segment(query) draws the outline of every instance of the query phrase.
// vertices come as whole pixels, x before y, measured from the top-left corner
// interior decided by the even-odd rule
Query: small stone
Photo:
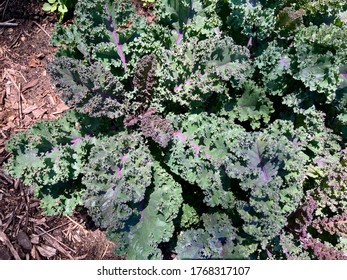
[[[19,245],[22,247],[23,251],[28,252],[30,252],[32,249],[32,244],[28,236],[24,231],[20,231],[17,236],[17,240]]]

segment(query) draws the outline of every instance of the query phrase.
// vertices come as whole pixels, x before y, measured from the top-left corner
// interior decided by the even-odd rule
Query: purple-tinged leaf
[[[177,22],[173,23],[173,27],[174,27],[178,35],[178,37],[176,41],[176,45],[179,45],[183,38],[184,34],[184,26],[188,24],[191,19],[194,15],[193,10],[193,4],[194,0],[166,0],[164,1],[170,13],[171,12],[177,18]]]
[[[279,61],[279,63],[282,67],[283,66],[284,69],[289,69],[289,68],[291,64],[291,60],[290,58],[286,56],[282,56]]]
[[[271,161],[276,159],[264,159],[262,154],[266,148],[266,143],[262,141],[257,141],[252,150],[249,150],[248,154],[249,158],[249,167],[253,170],[261,169],[260,170],[260,176],[261,174],[260,182],[267,184],[277,173],[277,168],[273,162]]]

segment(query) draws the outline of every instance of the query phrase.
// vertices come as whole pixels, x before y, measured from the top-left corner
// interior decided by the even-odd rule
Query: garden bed
[[[0,94],[0,259],[114,259],[113,250],[114,244],[106,239],[103,231],[96,229],[83,209],[70,217],[61,215],[55,216],[47,216],[41,211],[39,202],[33,195],[30,186],[24,186],[19,180],[15,180],[4,174],[2,166],[9,156],[4,147],[10,136],[19,131],[23,131],[37,121],[58,118],[68,108],[61,100],[58,94],[52,86],[46,70],[47,63],[53,58],[55,49],[49,45],[51,33],[57,20],[57,15],[44,13],[41,8],[43,2],[36,0],[17,0],[11,1],[1,0],[0,5],[0,22],[4,23],[0,29],[0,77],[1,81]]]

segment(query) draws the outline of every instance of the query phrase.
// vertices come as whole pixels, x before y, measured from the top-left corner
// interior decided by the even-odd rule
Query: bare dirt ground
[[[41,211],[39,202],[32,194],[30,186],[25,186],[19,181],[9,177],[2,171],[2,166],[9,156],[5,149],[6,142],[13,133],[24,130],[37,121],[58,118],[68,107],[63,103],[58,94],[51,85],[49,76],[46,70],[47,63],[51,61],[54,55],[55,49],[49,45],[50,38],[54,25],[57,21],[57,15],[44,13],[41,8],[44,2],[37,0],[0,0],[0,259],[117,259],[112,252],[115,245],[107,240],[103,231],[94,227],[86,211],[82,210],[70,217],[64,216],[47,216]]]

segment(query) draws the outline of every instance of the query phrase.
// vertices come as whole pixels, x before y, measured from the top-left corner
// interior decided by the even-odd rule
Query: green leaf
[[[56,10],[56,5],[51,5],[48,3],[44,3],[43,7],[41,8],[45,11],[49,11],[52,12]]]
[[[68,10],[68,9],[66,5],[62,4],[60,5],[58,5],[58,10],[60,13],[64,14],[69,11]]]

